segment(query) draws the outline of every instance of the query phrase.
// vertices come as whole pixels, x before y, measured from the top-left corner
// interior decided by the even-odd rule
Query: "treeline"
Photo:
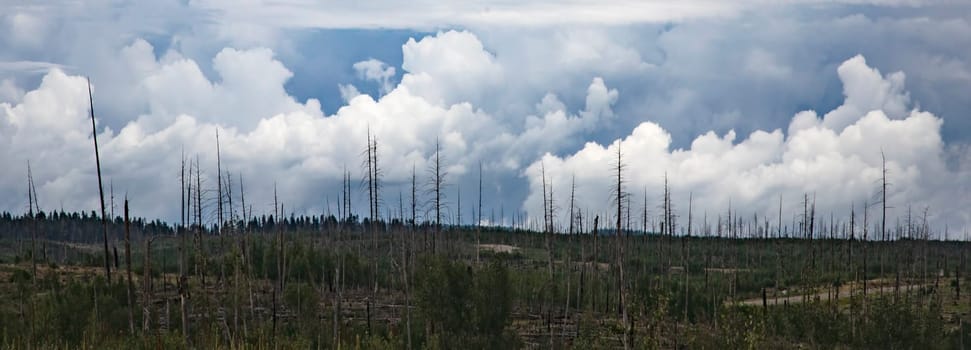
[[[54,211],[49,213],[41,211],[32,216],[27,214],[18,215],[7,212],[0,213],[0,239],[21,240],[25,242],[31,239],[30,232],[37,232],[39,239],[64,242],[91,243],[99,242],[102,226],[100,218],[95,212],[76,212]],[[414,226],[419,229],[431,229],[435,223],[423,222],[412,225],[412,221],[395,218],[389,221],[381,220],[374,221],[354,215],[339,219],[333,215],[322,215],[312,216],[291,214],[277,219],[272,215],[262,215],[253,217],[245,221],[227,222],[223,223],[223,227],[232,227],[238,231],[261,233],[282,231],[287,233],[306,232],[331,232],[340,227],[344,230],[358,232],[362,231],[369,227],[380,227],[385,230],[401,229]],[[176,235],[176,227],[159,219],[151,220],[135,217],[130,219],[130,227],[133,238],[140,240],[146,236]],[[123,217],[117,216],[106,222],[109,240],[116,243],[124,239],[125,222]],[[216,224],[201,226],[194,224],[188,229],[198,231],[207,236],[219,234],[220,226]]]

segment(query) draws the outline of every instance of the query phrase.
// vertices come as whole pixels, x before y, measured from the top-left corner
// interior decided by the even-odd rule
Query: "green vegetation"
[[[967,284],[966,243],[906,239],[866,242],[841,238],[844,232],[826,233],[827,239],[739,238],[698,237],[602,232],[596,237],[581,227],[582,234],[553,234],[549,241],[542,233],[494,228],[454,227],[410,226],[400,222],[373,224],[324,218],[288,218],[275,223],[268,219],[234,223],[221,234],[196,227],[187,230],[134,224],[132,261],[134,300],[128,301],[124,259],[120,261],[110,285],[104,277],[98,235],[71,241],[48,230],[34,250],[41,252],[35,277],[31,271],[31,250],[22,231],[0,231],[0,346],[7,348],[47,347],[108,349],[171,348],[324,348],[401,349],[621,348],[626,341],[631,348],[910,348],[933,349],[960,348],[971,339],[971,295],[961,289]],[[618,277],[617,253],[624,247],[624,284]],[[14,218],[0,226],[29,228],[24,218]],[[60,215],[53,215],[36,227],[51,227]],[[182,296],[186,296],[186,326],[182,326]],[[153,242],[146,268],[145,239]],[[628,315],[629,331],[625,330],[622,306]],[[184,233],[185,259],[180,270]],[[59,225],[73,227],[69,219]],[[628,295],[622,304],[621,289]]]

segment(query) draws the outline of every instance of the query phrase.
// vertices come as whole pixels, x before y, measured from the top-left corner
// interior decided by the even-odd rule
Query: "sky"
[[[534,1],[402,2],[166,0],[147,2],[107,1],[0,1],[0,165],[0,211],[26,212],[28,160],[43,210],[93,211],[99,207],[86,78],[91,81],[106,191],[113,190],[117,204],[127,195],[134,215],[176,222],[179,217],[179,179],[182,154],[200,162],[207,199],[206,221],[215,222],[217,130],[222,170],[232,178],[234,199],[238,204],[240,178],[253,214],[272,213],[274,187],[288,215],[335,213],[344,170],[352,172],[356,213],[366,212],[362,163],[368,130],[377,137],[382,181],[381,217],[398,216],[402,202],[410,202],[412,173],[418,176],[418,204],[427,203],[430,161],[438,142],[447,173],[445,191],[449,222],[474,222],[481,168],[483,191],[483,222],[508,224],[514,211],[541,218],[542,174],[552,183],[558,224],[565,227],[572,183],[579,211],[611,218],[611,165],[620,146],[635,225],[640,226],[645,206],[650,221],[657,221],[666,175],[680,227],[687,226],[689,197],[695,225],[712,224],[731,207],[738,216],[777,219],[781,202],[784,225],[798,220],[806,194],[815,199],[819,218],[848,221],[851,209],[878,219],[879,185],[885,158],[890,186],[887,198],[889,224],[926,214],[934,236],[957,239],[971,227],[971,3],[909,0],[806,1]],[[423,205],[418,216],[430,216],[430,206]]]

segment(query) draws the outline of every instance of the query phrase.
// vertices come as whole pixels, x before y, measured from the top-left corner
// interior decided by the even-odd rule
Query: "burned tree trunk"
[[[129,330],[131,335],[134,336],[135,332],[134,323],[133,306],[134,300],[134,289],[132,277],[132,267],[130,237],[130,222],[127,194],[124,203],[125,237],[125,258],[127,273],[127,290],[128,308]]]
[[[624,165],[622,161],[621,145],[618,143],[616,158],[616,162],[613,169],[616,173],[616,187],[614,192],[617,202],[616,229],[615,238],[617,239],[618,247],[617,262],[619,279],[620,297],[620,304],[623,332],[622,342],[625,349],[631,348],[630,337],[632,326],[629,324],[626,301],[626,284],[624,272],[624,246],[622,230],[623,230],[623,202],[625,195],[623,189],[624,180],[623,173]]]
[[[437,245],[435,241],[441,239],[442,231],[441,217],[443,204],[442,188],[445,184],[443,179],[446,175],[442,166],[441,159],[441,149],[439,141],[436,140],[434,159],[429,170],[431,174],[431,189],[433,196],[433,201],[432,205],[435,213],[435,237],[432,243],[432,253],[436,253]]]
[[[36,191],[34,187],[29,159],[27,165],[28,191],[28,217],[31,222],[31,227],[30,231],[31,233],[30,256],[32,268],[32,281],[36,281],[38,279],[37,270],[37,263],[36,258],[37,252],[36,248],[37,234],[37,219],[34,212]],[[38,209],[38,215],[39,213],[39,207]]]
[[[110,284],[111,280],[110,255],[108,247],[107,222],[103,186],[100,162],[100,158],[97,139],[97,131],[93,106],[93,97],[92,97],[90,80],[88,80],[88,87],[90,114],[90,117],[92,125],[92,134],[94,143],[96,163],[101,211],[101,217],[103,238],[104,258],[105,273],[107,282]]]
[[[185,348],[190,348],[189,336],[188,305],[188,280],[186,274],[186,256],[187,252],[186,241],[186,233],[187,235],[186,225],[189,214],[186,204],[187,194],[191,197],[191,193],[186,186],[185,156],[183,151],[182,160],[180,181],[182,198],[180,202],[181,208],[182,223],[180,228],[179,263],[179,293],[181,316],[181,327]]]
[[[481,243],[480,238],[481,232],[482,210],[482,165],[480,161],[479,167],[478,192],[479,190],[478,201],[477,216],[475,225],[476,227],[476,251],[475,260],[477,265],[480,264],[480,249]],[[572,230],[572,222],[571,224],[571,232]]]
[[[152,280],[151,245],[154,237],[145,237],[145,244],[144,261],[142,283],[143,281],[143,332],[147,334],[151,327],[152,307]]]

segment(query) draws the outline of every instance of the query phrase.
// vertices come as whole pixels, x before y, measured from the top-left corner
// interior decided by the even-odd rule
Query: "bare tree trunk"
[[[187,232],[186,225],[188,214],[186,203],[186,199],[188,191],[186,185],[185,156],[183,150],[180,181],[182,198],[180,202],[181,208],[182,224],[179,230],[180,242],[179,251],[180,255],[179,260],[179,290],[181,317],[182,330],[184,341],[184,347],[190,348],[189,335],[188,306],[187,298],[189,285],[186,273],[186,237]]]
[[[881,199],[882,211],[881,234],[881,240],[886,241],[887,239],[886,225],[887,193],[887,176],[886,157],[881,149],[882,167],[882,180]],[[880,256],[881,279],[883,276],[884,261],[886,253],[881,249]]]
[[[866,320],[867,304],[867,289],[868,285],[867,276],[867,265],[868,259],[867,252],[869,244],[868,239],[868,214],[869,204],[864,201],[864,215],[862,249],[863,267],[862,271],[863,291],[863,320]]]
[[[402,250],[403,271],[402,276],[404,287],[405,299],[406,333],[407,349],[412,349],[412,338],[411,305],[411,298],[410,271],[411,262],[410,261],[410,251],[411,242],[403,239]]]
[[[90,113],[91,123],[92,121],[92,134],[94,143],[95,151],[96,164],[98,180],[101,209],[101,217],[103,238],[104,256],[104,262],[106,279],[109,285],[111,281],[110,255],[108,247],[107,224],[105,205],[103,186],[100,163],[100,158],[97,139],[97,130],[95,122],[95,116],[93,106],[93,99],[91,89],[90,79],[88,79],[88,86]]]
[[[442,231],[441,218],[442,204],[442,188],[444,185],[444,178],[446,175],[443,171],[441,161],[441,149],[439,141],[436,139],[435,153],[431,171],[432,173],[432,181],[434,196],[434,200],[433,205],[435,213],[435,227],[436,239],[441,239]],[[436,245],[433,240],[432,247],[432,252],[436,254]]]
[[[544,224],[543,233],[544,231],[546,249],[548,253],[548,271],[549,283],[552,284],[553,274],[553,253],[551,245],[552,225],[552,184],[547,185],[545,174],[545,165],[541,164],[543,198],[543,206]]]
[[[367,173],[364,179],[368,187],[369,205],[369,224],[366,228],[370,234],[370,243],[372,252],[377,250],[377,242],[376,231],[379,213],[378,204],[378,182],[377,177],[378,173],[377,166],[377,143],[376,138],[371,137],[370,129],[368,127],[367,137],[365,169]],[[377,257],[370,259],[371,265],[370,275],[373,288],[371,294],[373,298],[377,290]]]
[[[196,209],[197,237],[198,241],[197,248],[198,259],[197,266],[201,265],[201,271],[200,275],[201,279],[202,292],[205,300],[206,286],[206,278],[207,270],[206,266],[207,258],[205,251],[205,243],[203,235],[205,230],[202,218],[202,207],[201,170],[198,154],[196,157],[196,188],[195,186],[196,194],[195,198],[196,202],[195,209]]]
[[[690,252],[690,247],[686,252],[686,247],[684,243],[686,238],[682,237],[682,264],[684,275],[684,322],[688,323],[689,295],[689,290],[688,286],[689,278],[689,271],[688,264]],[[690,239],[692,231],[692,208],[693,194],[689,192],[688,221],[687,227],[688,227],[687,235]]]
[[[553,231],[553,198],[552,183],[547,184],[545,174],[545,165],[541,164],[542,180],[543,184],[542,189],[543,189],[544,225],[543,229],[547,253],[548,269],[548,279],[545,287],[547,296],[543,303],[546,304],[547,326],[549,333],[548,339],[550,348],[554,348],[554,333],[552,327],[552,300],[554,292],[553,259],[553,251],[551,243]]]
[[[215,228],[215,234],[219,236],[219,251],[226,252],[225,241],[225,237],[223,237],[223,227],[225,223],[224,218],[224,212],[223,201],[224,203],[223,188],[221,166],[221,156],[219,138],[218,129],[217,127],[216,132],[217,174],[217,222]],[[226,280],[225,264],[219,262],[219,281],[226,284]]]
[[[30,253],[32,269],[32,280],[35,285],[38,278],[36,257],[37,253],[36,249],[37,233],[37,219],[34,214],[34,208],[35,204],[34,200],[35,192],[32,178],[32,174],[29,159],[27,165],[28,191],[28,216],[31,221],[31,236]]]
[[[148,335],[151,325],[152,294],[151,245],[154,237],[149,238],[145,237],[145,244],[144,260],[143,273],[143,304],[143,332]]]
[[[334,295],[333,326],[333,342],[334,348],[339,349],[341,342],[340,338],[341,310],[341,303],[342,281],[341,276],[343,268],[343,252],[340,248],[343,243],[342,236],[346,220],[338,221],[337,242],[335,250],[336,258],[337,259],[334,276]],[[344,175],[345,184],[348,178],[345,170]],[[346,191],[347,186],[343,185],[342,191]],[[345,202],[347,201],[346,197],[347,193],[345,192]]]
[[[277,290],[282,293],[284,286],[284,281],[283,277],[285,272],[284,269],[284,251],[283,228],[281,221],[281,214],[280,206],[278,202],[276,183],[274,185],[274,213],[275,217],[274,222],[276,226],[278,250],[277,251]]]
[[[234,208],[232,200],[233,195],[232,191],[231,174],[227,172],[226,179],[227,201],[229,206],[228,211],[229,232],[234,235],[235,245],[238,250],[238,255],[233,253],[233,282],[232,286],[233,310],[233,332],[232,343],[238,343],[240,334],[240,292],[241,294],[242,265],[245,261],[245,256],[243,242],[236,229],[236,221]]]
[[[131,335],[135,336],[134,319],[133,310],[134,296],[132,274],[132,267],[130,237],[130,224],[128,200],[127,201],[127,194],[124,203],[125,229],[125,257],[127,273],[127,290],[128,308],[129,330]]]
[[[219,139],[218,128],[216,131],[217,168],[217,230],[216,234],[222,236],[222,228],[224,223],[223,214],[223,193],[221,165],[221,160]]]
[[[252,320],[255,310],[255,299],[252,286],[253,274],[249,249],[249,239],[248,225],[250,213],[247,210],[245,199],[245,193],[242,176],[240,173],[239,178],[240,197],[241,203],[242,222],[241,235],[242,235],[241,248],[244,270],[244,276],[246,284],[250,315]],[[244,336],[247,336],[246,318],[243,318]]]
[[[614,169],[616,172],[616,185],[615,194],[617,202],[616,232],[615,236],[617,240],[619,248],[617,256],[617,260],[619,279],[621,315],[622,319],[623,334],[622,341],[624,349],[629,349],[631,346],[630,341],[631,327],[628,321],[627,307],[626,302],[626,284],[624,272],[624,246],[622,230],[623,230],[623,200],[625,196],[623,189],[623,179],[622,172],[625,167],[622,161],[622,154],[620,144],[618,144],[617,153],[617,159]]]
[[[480,249],[481,243],[480,238],[481,232],[482,210],[482,165],[480,160],[479,167],[479,172],[478,191],[479,189],[478,201],[477,216],[475,226],[476,224],[476,251],[475,260],[477,265],[480,264]]]

